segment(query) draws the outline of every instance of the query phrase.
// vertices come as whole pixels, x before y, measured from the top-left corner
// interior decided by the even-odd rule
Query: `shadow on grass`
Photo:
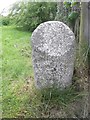
[[[26,28],[25,28],[21,26],[16,26],[15,29],[22,32],[30,32],[28,33],[32,32]]]

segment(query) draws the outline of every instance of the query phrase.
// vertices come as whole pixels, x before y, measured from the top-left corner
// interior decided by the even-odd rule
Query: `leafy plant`
[[[68,19],[68,21],[72,24],[74,24],[79,15],[79,13],[75,11],[73,11],[69,14]]]
[[[2,16],[1,21],[2,21],[2,25],[6,25],[5,26],[9,25],[10,21],[9,22],[9,17],[6,17]]]

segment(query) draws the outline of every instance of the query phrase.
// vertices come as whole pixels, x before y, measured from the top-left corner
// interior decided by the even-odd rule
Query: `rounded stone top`
[[[58,21],[49,21],[42,23],[36,28],[32,34],[31,38],[32,44],[33,47],[43,52],[47,52],[46,53],[51,55],[52,56],[59,56],[64,54],[68,51],[70,51],[70,48],[73,48],[75,44],[74,45],[75,41],[75,37],[74,34],[69,27],[62,22]]]

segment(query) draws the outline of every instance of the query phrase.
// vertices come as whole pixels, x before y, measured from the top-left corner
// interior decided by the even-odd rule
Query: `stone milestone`
[[[68,26],[61,22],[57,21],[48,21],[43,23],[42,23],[36,28],[32,34],[31,38],[32,46],[32,56],[34,71],[35,83],[37,87],[38,88],[42,88],[54,86],[62,88],[61,89],[66,87],[72,84],[72,79],[74,67],[75,53],[75,38],[74,34],[70,29]]]

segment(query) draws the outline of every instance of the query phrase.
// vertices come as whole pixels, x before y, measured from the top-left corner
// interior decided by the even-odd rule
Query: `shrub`
[[[13,22],[18,26],[20,26],[25,30],[30,31],[32,32],[40,23],[50,20],[54,20],[56,14],[57,6],[56,8],[56,3],[52,3],[40,2],[41,3],[37,2],[32,2],[34,3],[28,2],[21,2],[13,4],[12,8],[11,9],[11,13],[10,11],[9,17],[12,18]]]
[[[2,20],[2,25],[6,25],[5,26],[9,25],[9,18],[8,17],[4,17],[3,15]]]

